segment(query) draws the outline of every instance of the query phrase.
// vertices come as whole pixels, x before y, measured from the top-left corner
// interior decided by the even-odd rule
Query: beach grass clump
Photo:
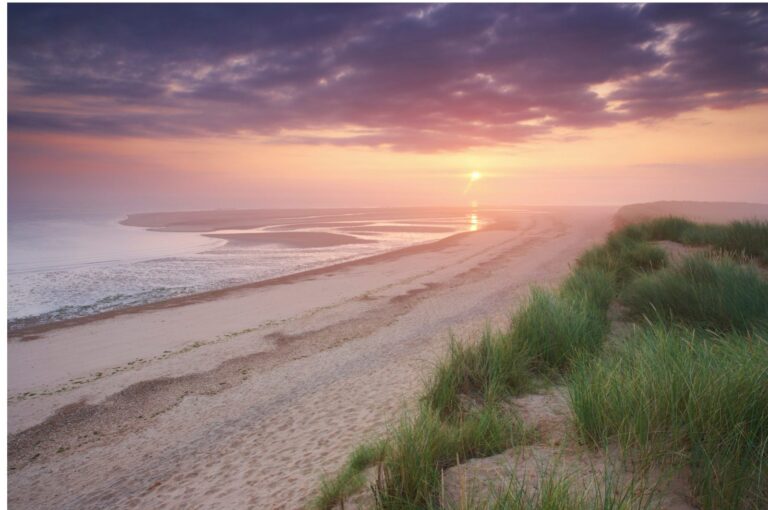
[[[528,301],[514,316],[510,330],[502,332],[492,332],[487,328],[478,343],[463,344],[452,339],[447,357],[437,366],[427,383],[423,399],[430,408],[444,417],[456,417],[462,413],[462,396],[484,403],[496,403],[501,399],[519,394],[532,388],[536,372],[549,374],[566,370],[572,360],[586,352],[593,353],[600,347],[608,331],[608,324],[605,313],[613,293],[613,280],[609,273],[597,268],[581,268],[564,286],[560,293],[534,288]]]
[[[510,339],[521,346],[530,358],[532,367],[541,372],[562,372],[568,369],[573,360],[587,353],[594,353],[600,348],[608,331],[608,324],[605,318],[605,312],[589,301],[568,299],[552,291],[534,288],[528,301],[513,317]]]
[[[729,224],[719,238],[716,245],[719,248],[726,251],[742,254],[752,257],[763,263],[768,263],[768,222],[762,221],[737,221]]]
[[[376,507],[381,509],[436,508],[444,470],[470,458],[483,457],[499,453],[513,445],[529,443],[534,434],[525,428],[518,416],[495,405],[486,405],[461,415],[460,420],[446,420],[428,406],[421,406],[415,415],[402,418],[383,440],[358,447],[350,456],[344,467],[336,476],[321,483],[320,492],[314,503],[315,508],[326,510],[338,505],[366,484],[364,470],[373,467],[377,470],[375,481],[370,481]]]
[[[680,237],[679,242],[685,245],[696,246],[704,246],[708,245],[714,248],[722,251],[725,244],[725,237],[728,230],[727,226],[715,224],[695,224]]]
[[[747,331],[768,321],[768,284],[754,265],[742,263],[728,256],[710,256],[703,254],[696,254],[686,258],[680,263],[655,272],[642,275],[631,281],[621,294],[621,300],[627,307],[631,316],[638,317],[644,316],[670,323],[677,321],[691,326],[722,331]]]
[[[383,459],[386,447],[386,441],[381,440],[374,442],[361,444],[352,452],[343,468],[333,477],[323,479],[320,484],[319,494],[312,505],[319,510],[329,510],[337,505],[363,486],[366,481],[363,472],[367,469]]]
[[[677,217],[666,217],[650,220],[641,224],[625,227],[634,231],[640,230],[642,239],[653,241],[664,240],[673,241],[688,245],[702,246],[708,245],[718,250],[754,258],[762,263],[768,263],[768,222],[762,221],[735,221],[724,225],[703,223],[695,223],[686,219]]]
[[[699,229],[699,225],[685,218],[670,216],[652,219],[635,226],[633,226],[642,232],[642,238],[646,240],[656,241],[663,240],[678,242],[686,244],[700,244],[698,243],[685,243],[685,239],[694,231]]]
[[[530,434],[516,416],[503,411],[499,406],[489,405],[476,411],[465,414],[460,422],[451,422],[444,420],[428,406],[424,406],[415,418],[405,418],[391,431],[385,455],[380,465],[380,473],[374,491],[377,507],[384,509],[417,508],[431,508],[437,505],[443,470],[471,458],[489,456],[500,452],[515,444],[521,444],[527,441]]]
[[[566,370],[571,361],[585,352],[594,353],[601,345],[608,331],[607,309],[615,293],[615,281],[612,273],[597,267],[582,267],[575,270],[572,276],[566,280],[558,292],[533,289],[529,299],[514,316],[509,331],[494,332],[486,328],[479,342],[465,345],[452,338],[447,356],[437,367],[428,381],[423,398],[431,408],[445,417],[458,416],[462,409],[462,396],[481,402],[493,403],[507,397],[518,395],[531,389],[537,371],[549,373]]]
[[[695,495],[702,508],[766,508],[768,504],[768,466],[765,461],[768,447],[768,342],[762,333],[748,336],[734,334],[702,337],[694,330],[656,324],[638,331],[625,343],[602,356],[577,363],[570,377],[569,390],[576,429],[586,441],[600,446],[615,439],[626,449],[634,448],[656,461],[683,462],[690,469]]]
[[[561,296],[573,302],[584,302],[589,303],[599,310],[607,311],[611,302],[614,298],[616,293],[616,286],[615,275],[604,268],[594,266],[576,267],[571,275],[564,281],[560,288],[560,292]]]
[[[509,333],[494,333],[486,329],[478,343],[469,345],[460,343],[452,339],[447,357],[437,367],[427,384],[424,399],[429,407],[444,417],[457,416],[461,411],[461,395],[470,396],[486,403],[496,402],[501,398],[521,393],[530,387],[529,357],[520,344],[511,341]]]
[[[643,240],[643,232],[637,226],[630,226],[610,235],[607,241],[602,245],[589,249],[577,261],[577,269],[584,268],[598,268],[612,275],[618,284],[625,282],[639,273],[659,269],[666,264],[667,258],[664,250]]]

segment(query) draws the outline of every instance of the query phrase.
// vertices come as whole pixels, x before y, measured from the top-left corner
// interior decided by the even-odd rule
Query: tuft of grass
[[[494,403],[503,398],[519,394],[532,388],[533,370],[549,373],[567,370],[572,360],[585,352],[594,353],[600,348],[609,328],[605,313],[613,295],[613,281],[610,274],[598,268],[581,268],[565,284],[560,294],[535,288],[528,301],[512,319],[510,331],[493,333],[487,328],[478,343],[466,345],[452,339],[447,357],[437,367],[427,384],[423,399],[430,408],[444,417],[455,417],[461,415],[462,395],[487,403]]]
[[[594,266],[577,267],[568,278],[563,283],[560,288],[560,292],[561,296],[574,302],[586,302],[591,304],[599,310],[607,311],[608,308],[616,293],[616,282],[615,275],[609,271],[603,268]]]
[[[538,370],[561,372],[567,370],[573,360],[584,353],[594,353],[600,348],[608,331],[608,327],[604,311],[588,301],[566,299],[552,292],[534,288],[527,304],[513,317],[512,324],[511,339],[523,346],[531,359],[532,366]]]
[[[710,257],[700,253],[686,258],[678,265],[668,267],[657,272],[640,276],[630,283],[621,295],[621,299],[635,318],[643,316],[658,318],[667,323],[678,321],[691,326],[722,331],[746,331],[768,321],[768,283],[763,279],[755,265],[741,264],[727,256]]]
[[[768,263],[768,222],[762,221],[738,221],[730,224],[726,227],[717,242],[716,246],[721,249],[732,252],[742,253],[748,256],[757,258],[761,263]]]
[[[478,397],[489,403],[495,402],[504,397],[521,393],[530,387],[529,357],[519,344],[512,342],[508,333],[493,333],[486,328],[478,344],[464,345],[452,339],[447,358],[440,363],[430,378],[423,398],[432,410],[444,417],[457,416],[461,411],[461,395]]]
[[[614,438],[626,449],[637,448],[650,459],[683,462],[689,466],[697,499],[703,509],[734,508],[768,508],[768,466],[765,461],[768,447],[768,343],[764,336],[741,336],[736,334],[699,338],[694,330],[667,327],[657,324],[641,330],[617,349],[600,357],[582,361],[573,369],[569,384],[572,411],[577,429],[584,439],[599,446]]]
[[[330,510],[363,486],[365,480],[363,473],[367,468],[372,466],[383,458],[387,444],[383,441],[365,443],[357,447],[350,455],[347,462],[337,475],[331,478],[323,479],[320,484],[319,493],[312,506],[319,510]]]
[[[690,245],[709,245],[720,250],[741,254],[754,258],[763,263],[768,263],[768,222],[762,221],[735,221],[726,225],[712,224],[698,224],[679,217],[665,217],[651,220],[641,224],[624,228],[639,234],[641,239],[652,240],[668,240]]]
[[[436,506],[443,470],[471,458],[489,456],[500,452],[515,444],[521,444],[530,435],[516,417],[502,411],[499,407],[489,405],[477,411],[466,414],[459,423],[445,422],[436,412],[425,406],[415,418],[404,418],[396,428],[391,432],[385,456],[381,464],[381,472],[374,491],[377,507],[384,509],[415,508],[430,508]]]
[[[624,283],[639,273],[658,269],[664,266],[668,260],[663,249],[643,241],[643,232],[639,227],[630,226],[610,235],[604,244],[590,249],[577,260],[577,268],[598,268],[612,275],[618,284]]]
[[[689,220],[680,217],[668,216],[653,219],[635,226],[640,232],[643,239],[655,241],[661,240],[665,240],[689,244],[707,244],[707,242],[697,243],[686,243],[685,239],[698,229],[699,225]]]

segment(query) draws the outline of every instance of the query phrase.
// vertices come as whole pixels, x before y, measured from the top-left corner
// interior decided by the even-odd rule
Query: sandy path
[[[459,335],[469,335],[481,329],[487,319],[501,324],[532,282],[554,281],[566,273],[573,258],[604,235],[610,226],[612,209],[555,209],[544,213],[517,214],[509,228],[477,232],[431,250],[359,264],[283,284],[245,290],[210,301],[120,316],[44,333],[40,339],[9,343],[9,407],[10,447],[9,504],[14,508],[297,508],[306,503],[322,474],[337,469],[348,452],[361,440],[382,430],[419,388],[420,378],[444,349],[449,328]]]

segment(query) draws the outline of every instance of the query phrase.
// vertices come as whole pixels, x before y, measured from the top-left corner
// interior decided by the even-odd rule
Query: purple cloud
[[[768,88],[768,8],[760,5],[358,5],[9,5],[9,129],[110,135],[179,136],[254,134],[279,137],[284,142],[389,146],[399,150],[432,151],[484,145],[513,144],[559,127],[585,128],[627,121],[669,117],[701,107],[731,108],[765,101]],[[367,131],[338,137],[294,133],[351,127]],[[610,92],[595,93],[602,85]]]

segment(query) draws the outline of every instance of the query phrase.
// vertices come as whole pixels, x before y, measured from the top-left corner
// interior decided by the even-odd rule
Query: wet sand
[[[246,229],[274,225],[289,226],[293,224],[306,225],[317,225],[320,218],[326,225],[340,222],[374,220],[380,220],[382,216],[392,219],[402,218],[408,220],[441,218],[466,214],[468,208],[406,208],[334,209],[236,210],[165,212],[132,214],[119,223],[128,226],[134,226],[163,231],[188,232],[206,232],[224,229]]]
[[[366,226],[355,226],[342,228],[342,230],[349,232],[361,233],[364,232],[391,232],[414,233],[431,233],[452,232],[451,228],[435,226],[421,226],[417,225],[411,226],[392,226],[384,225],[382,226],[372,225]]]
[[[331,247],[352,244],[367,244],[377,242],[371,240],[363,239],[355,236],[323,232],[259,232],[255,233],[213,234],[204,234],[208,237],[227,240],[229,245],[246,245],[275,244],[288,247],[303,248]]]

